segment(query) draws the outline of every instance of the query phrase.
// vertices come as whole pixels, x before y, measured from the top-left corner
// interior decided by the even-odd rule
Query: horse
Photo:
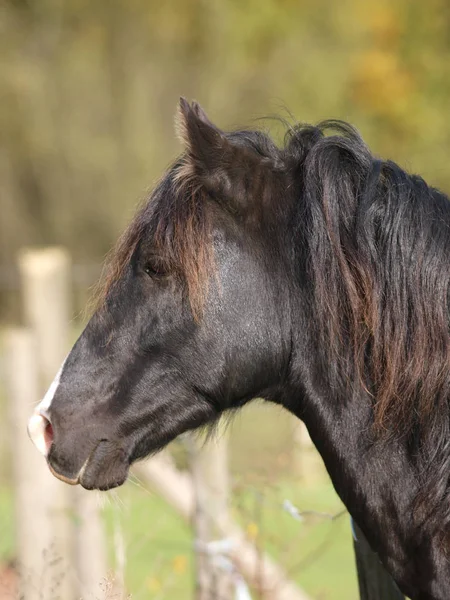
[[[29,422],[29,434],[57,478],[90,489],[106,490],[125,483],[131,463],[163,448],[179,434],[216,422],[222,414],[237,410],[255,397],[280,405],[303,420],[325,464],[338,495],[403,593],[415,600],[444,600],[450,595],[450,334],[449,330],[450,234],[450,204],[447,196],[389,160],[375,158],[355,128],[341,121],[325,121],[317,126],[290,125],[283,144],[277,144],[263,131],[248,129],[224,132],[211,122],[199,104],[180,99],[176,125],[185,150],[164,175],[119,240],[110,257],[100,287],[95,311]]]

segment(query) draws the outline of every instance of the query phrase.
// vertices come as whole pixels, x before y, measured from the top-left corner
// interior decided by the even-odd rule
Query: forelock
[[[107,304],[107,299],[123,276],[135,253],[142,244],[148,244],[164,258],[171,272],[182,279],[186,285],[189,301],[194,315],[197,319],[201,317],[208,279],[212,266],[212,242],[210,222],[208,217],[206,193],[196,183],[183,157],[171,167],[139,210],[107,257],[102,276],[95,292],[94,309],[104,309]]]

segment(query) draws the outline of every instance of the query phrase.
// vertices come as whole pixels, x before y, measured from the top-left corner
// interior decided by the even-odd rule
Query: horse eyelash
[[[148,276],[153,277],[162,277],[166,275],[167,273],[163,270],[165,269],[160,269],[150,264],[146,264],[144,267],[144,271]]]
[[[168,275],[168,271],[167,266],[163,260],[160,257],[157,256],[149,258],[144,264],[143,267],[143,271],[150,277],[157,278],[161,278]]]

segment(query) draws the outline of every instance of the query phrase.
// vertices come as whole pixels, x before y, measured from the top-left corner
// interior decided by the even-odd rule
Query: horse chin
[[[78,480],[82,487],[89,490],[95,489],[102,490],[106,490],[117,487],[123,484],[127,480],[130,464],[127,453],[118,444],[103,439],[95,448],[82,468],[79,475]]]
[[[120,471],[110,472],[109,476],[88,473],[87,475],[81,477],[78,482],[85,490],[95,490],[106,491],[120,486],[124,484],[128,478],[129,466],[125,469],[121,469]]]
[[[70,485],[75,485],[79,484],[84,488],[88,490],[100,490],[105,491],[122,485],[127,480],[130,464],[126,452],[119,446],[115,443],[107,440],[101,440],[95,447],[83,464],[78,474],[74,477],[68,477],[61,473],[51,464],[51,460],[47,461],[51,473],[58,479]]]

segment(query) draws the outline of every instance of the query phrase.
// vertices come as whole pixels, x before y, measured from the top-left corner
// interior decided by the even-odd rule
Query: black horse
[[[199,106],[180,100],[178,126],[186,151],[166,174],[123,235],[111,259],[95,313],[30,422],[30,434],[45,455],[52,472],[61,479],[91,489],[107,489],[124,483],[131,463],[161,448],[182,432],[213,422],[225,411],[237,409],[256,396],[282,405],[304,421],[324,460],[338,494],[403,592],[413,599],[445,600],[450,597],[450,334],[449,329],[450,205],[445,195],[391,162],[375,159],[352,126],[331,120],[316,127],[297,126],[288,130],[282,149],[260,131],[223,132],[211,123]]]

